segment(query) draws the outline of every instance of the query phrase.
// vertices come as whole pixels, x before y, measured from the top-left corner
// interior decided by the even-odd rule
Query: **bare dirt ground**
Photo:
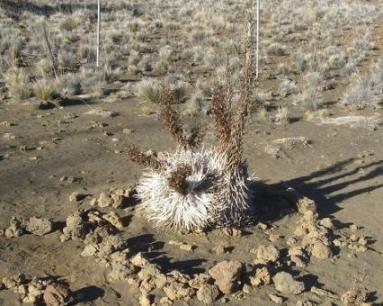
[[[89,200],[108,190],[135,185],[143,170],[128,160],[125,151],[129,143],[135,143],[143,149],[168,150],[175,147],[171,139],[162,127],[157,115],[144,116],[137,98],[108,99],[100,97],[89,99],[77,99],[73,104],[48,110],[39,110],[29,101],[22,102],[8,101],[0,102],[0,122],[9,122],[0,126],[0,228],[6,227],[13,215],[23,220],[35,216],[50,218],[54,223],[54,231],[42,237],[29,234],[10,239],[0,236],[0,277],[22,273],[32,277],[55,276],[66,280],[77,297],[78,305],[137,305],[141,294],[138,285],[120,281],[112,282],[107,279],[108,269],[91,257],[82,257],[83,243],[79,241],[60,242],[59,238],[67,217],[81,207],[89,207]],[[259,119],[255,113],[250,115],[245,137],[245,154],[251,174],[273,191],[292,187],[316,202],[320,218],[331,218],[336,229],[336,235],[350,236],[350,225],[359,226],[358,233],[368,241],[366,250],[360,253],[346,246],[335,249],[331,257],[326,259],[311,258],[307,265],[299,270],[290,266],[282,267],[304,283],[306,289],[300,295],[278,293],[272,285],[257,287],[242,294],[222,296],[214,303],[232,305],[275,305],[268,294],[281,294],[284,305],[342,305],[339,297],[356,283],[362,283],[370,293],[370,302],[379,305],[383,304],[383,242],[381,221],[383,214],[383,128],[354,127],[318,124],[304,119],[304,113],[298,107],[290,124],[278,125]],[[294,212],[273,208],[278,200],[260,195],[260,204],[267,212],[260,221],[269,225],[272,231],[266,232],[256,226],[244,228],[241,235],[231,235],[218,228],[205,233],[178,234],[171,230],[155,228],[136,212],[136,205],[129,205],[123,209],[116,209],[126,222],[122,234],[129,248],[135,253],[142,252],[149,261],[158,265],[164,273],[174,270],[190,275],[208,271],[215,263],[231,259],[250,264],[255,256],[249,251],[261,245],[273,244],[281,251],[281,259],[287,255],[286,240],[293,232],[300,217]],[[382,35],[383,24],[381,19],[377,22],[372,36],[376,46],[368,60],[360,66],[361,73],[367,70],[369,63],[382,54]],[[328,108],[334,117],[348,115],[383,116],[382,109],[350,111],[330,103]],[[17,294],[9,290],[0,290],[0,306],[22,305]],[[268,68],[263,68],[259,85],[262,90],[272,90],[277,81],[268,78]],[[273,141],[288,137],[304,137],[306,141],[290,146],[273,146]],[[309,290],[314,286],[332,291],[338,298],[318,295]],[[86,114],[93,108],[116,112],[116,116],[105,116]],[[340,85],[325,98],[330,102],[338,99],[345,86]],[[90,195],[83,201],[71,202],[68,197],[74,192]],[[174,305],[201,305],[197,298],[193,297],[187,301],[174,301]],[[193,250],[182,249],[168,241],[182,242],[193,246]],[[154,292],[156,306],[163,293]],[[228,250],[222,254],[214,250],[220,246]],[[201,116],[202,120],[209,121],[209,117]],[[101,210],[115,210],[109,207]]]

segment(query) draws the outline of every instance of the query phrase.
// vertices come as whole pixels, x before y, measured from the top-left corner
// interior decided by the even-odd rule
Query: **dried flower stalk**
[[[254,73],[253,64],[254,58],[252,48],[253,43],[252,41],[253,23],[251,19],[251,13],[249,13],[248,32],[246,44],[246,54],[244,67],[242,71],[240,87],[240,97],[239,110],[236,117],[232,131],[232,142],[230,145],[228,156],[229,160],[229,169],[234,170],[235,168],[240,166],[242,157],[242,142],[246,120],[252,95],[252,90],[254,83]]]
[[[161,112],[161,117],[164,124],[166,126],[178,145],[183,148],[186,149],[188,145],[187,137],[185,137],[180,118],[178,113],[173,109],[171,105],[175,100],[174,92],[167,88],[163,90],[160,98]]]
[[[212,110],[214,115],[215,125],[216,129],[218,133],[218,148],[220,152],[224,152],[230,142],[231,136],[231,125],[230,118],[231,116],[229,108],[228,110],[227,100],[228,94],[224,87],[220,87],[215,90],[212,100]]]
[[[155,153],[147,154],[143,153],[137,149],[138,148],[134,145],[130,145],[128,148],[127,153],[131,161],[135,162],[140,165],[150,168],[156,171],[157,171],[161,170],[162,166],[159,160],[156,158]]]
[[[205,134],[205,129],[201,126],[199,126],[197,125],[192,128],[189,136],[187,140],[189,149],[190,148],[196,148],[201,145],[201,144],[206,133]]]

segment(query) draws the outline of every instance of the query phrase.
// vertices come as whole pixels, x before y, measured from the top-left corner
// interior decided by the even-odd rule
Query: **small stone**
[[[8,140],[12,140],[16,139],[16,136],[14,134],[10,133],[4,133],[3,136],[4,139]]]
[[[258,228],[264,231],[268,228],[268,225],[264,223],[260,222],[258,222],[256,226]]]
[[[30,218],[26,225],[26,230],[29,232],[34,234],[38,236],[43,236],[51,232],[53,228],[52,222],[49,220],[45,218],[39,218],[34,216]]]
[[[194,250],[193,249],[195,248],[195,246],[185,243],[183,243],[178,247],[182,250],[190,252]]]
[[[268,295],[270,299],[273,303],[279,304],[282,304],[283,302],[283,298],[277,295],[273,294],[270,294]]]
[[[112,195],[111,193],[111,197],[113,201],[112,206],[115,208],[121,208],[123,205],[125,200],[125,196],[122,194],[113,193]]]
[[[195,293],[195,289],[194,289],[190,287],[186,284],[174,281],[172,282],[171,282],[165,287],[163,289],[168,298],[173,301],[178,300],[184,299],[187,300],[191,298]]]
[[[213,252],[217,255],[223,255],[225,252],[225,247],[221,245],[220,245],[218,246],[217,246],[213,248]]]
[[[363,303],[367,301],[368,292],[366,288],[362,287],[358,288],[354,288],[348,291],[341,295],[341,301],[345,306],[354,305],[360,305]]]
[[[349,226],[350,230],[354,232],[358,230],[358,226],[354,224],[352,224]]]
[[[326,259],[331,257],[332,255],[331,249],[321,241],[320,241],[313,243],[311,250],[311,255],[319,259]]]
[[[46,305],[47,306],[63,306],[68,305],[74,302],[73,296],[71,291],[68,286],[58,283],[55,283],[48,285],[45,290],[43,295],[43,299]]]
[[[245,283],[242,289],[242,292],[246,294],[248,294],[252,291],[252,287],[250,285],[246,284]]]
[[[320,220],[319,223],[321,225],[329,229],[333,229],[334,227],[334,226],[330,218],[324,218]]]
[[[162,297],[159,302],[161,306],[162,305],[169,306],[173,304],[171,300],[167,297]]]
[[[363,246],[367,246],[368,242],[366,238],[364,237],[360,237],[358,241],[358,245],[359,244]]]
[[[84,198],[88,195],[84,194],[78,192],[74,192],[70,194],[69,199],[70,202],[78,202],[84,199]]]
[[[286,244],[290,247],[292,247],[296,245],[298,241],[296,238],[292,237],[291,237],[286,240]]]
[[[146,294],[144,294],[140,296],[139,300],[139,304],[142,306],[150,306],[151,304],[150,296]]]
[[[221,231],[224,235],[232,237],[241,237],[243,233],[242,232],[240,229],[233,227],[223,227]]]
[[[304,291],[305,288],[303,283],[295,280],[293,279],[292,275],[286,272],[283,271],[278,273],[273,277],[273,280],[276,290],[283,293],[291,294],[295,294],[295,295],[299,294]]]
[[[9,239],[18,237],[22,236],[25,232],[25,225],[22,224],[20,220],[16,219],[18,218],[14,216],[12,216],[10,220],[10,224],[9,227],[4,230],[4,236]]]
[[[292,263],[293,263],[298,267],[302,268],[306,267],[306,263],[300,256],[296,256],[294,255],[290,257]]]
[[[334,239],[333,242],[334,246],[340,247],[344,247],[346,246],[346,242],[343,241],[339,239]]]
[[[216,285],[205,284],[200,287],[200,288],[197,292],[197,299],[207,305],[211,305],[218,297],[220,293]]]
[[[278,234],[275,234],[273,233],[269,235],[268,238],[269,241],[274,242],[281,238],[282,237]]]
[[[103,215],[102,218],[107,221],[115,227],[120,230],[121,230],[124,228],[124,224],[120,216],[116,213],[112,211],[107,214]]]
[[[316,202],[306,197],[303,197],[298,200],[297,205],[298,211],[303,215],[307,212],[311,212],[315,214],[316,212]]]
[[[270,284],[271,280],[271,276],[269,271],[268,271],[267,267],[256,268],[254,275],[250,277],[250,281],[251,285],[255,286],[266,285]]]
[[[234,260],[230,261],[223,261],[217,264],[209,270],[209,273],[215,281],[219,289],[225,294],[229,294],[234,292],[239,289],[240,282],[240,278],[243,271],[243,264],[237,261]]]
[[[110,195],[109,195],[104,192],[101,192],[97,200],[97,203],[99,207],[104,208],[110,206],[112,206],[113,202],[113,200]]]
[[[88,244],[88,246],[87,244],[81,254],[82,257],[88,257],[95,256],[95,255],[97,252],[97,247],[92,244]]]
[[[312,287],[311,287],[310,291],[315,294],[319,296],[323,296],[328,297],[333,299],[337,299],[339,297],[328,290],[322,289],[314,286]]]
[[[18,285],[18,281],[16,280],[12,277],[4,277],[3,279],[2,277],[2,282],[3,286],[7,289],[12,289],[17,287]]]
[[[256,255],[255,263],[265,264],[269,263],[273,263],[277,261],[279,257],[279,250],[273,245],[266,246],[262,245],[261,245],[255,250],[250,250],[250,253],[252,253]]]
[[[144,267],[150,264],[150,262],[146,259],[143,257],[142,253],[139,253],[130,259],[130,260],[133,265],[139,267],[143,268]]]
[[[134,131],[134,130],[126,128],[125,127],[122,131],[124,135],[125,134],[128,135],[133,133]]]

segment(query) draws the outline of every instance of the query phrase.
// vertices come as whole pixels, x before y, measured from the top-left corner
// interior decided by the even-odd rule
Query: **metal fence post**
[[[96,64],[97,68],[99,67],[100,55],[100,17],[101,19],[100,12],[100,0],[98,0],[97,13],[97,41],[96,60]]]

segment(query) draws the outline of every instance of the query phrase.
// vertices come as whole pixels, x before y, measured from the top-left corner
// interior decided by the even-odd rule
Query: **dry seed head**
[[[218,147],[220,152],[226,152],[227,146],[230,142],[231,136],[230,115],[230,111],[227,104],[227,98],[228,96],[226,90],[222,87],[218,87],[215,91],[213,95],[212,102],[212,108],[214,116],[216,131],[217,129],[219,143]]]
[[[158,160],[155,155],[155,153],[147,154],[141,152],[137,149],[135,145],[130,145],[128,148],[127,153],[131,161],[132,161],[138,164],[152,169],[156,171],[162,170],[161,169],[162,165],[161,164]]]
[[[161,117],[164,124],[167,128],[175,140],[178,145],[182,148],[187,148],[187,140],[184,133],[179,115],[171,106],[175,101],[174,95],[170,89],[166,88],[161,94],[160,100],[161,110]]]

